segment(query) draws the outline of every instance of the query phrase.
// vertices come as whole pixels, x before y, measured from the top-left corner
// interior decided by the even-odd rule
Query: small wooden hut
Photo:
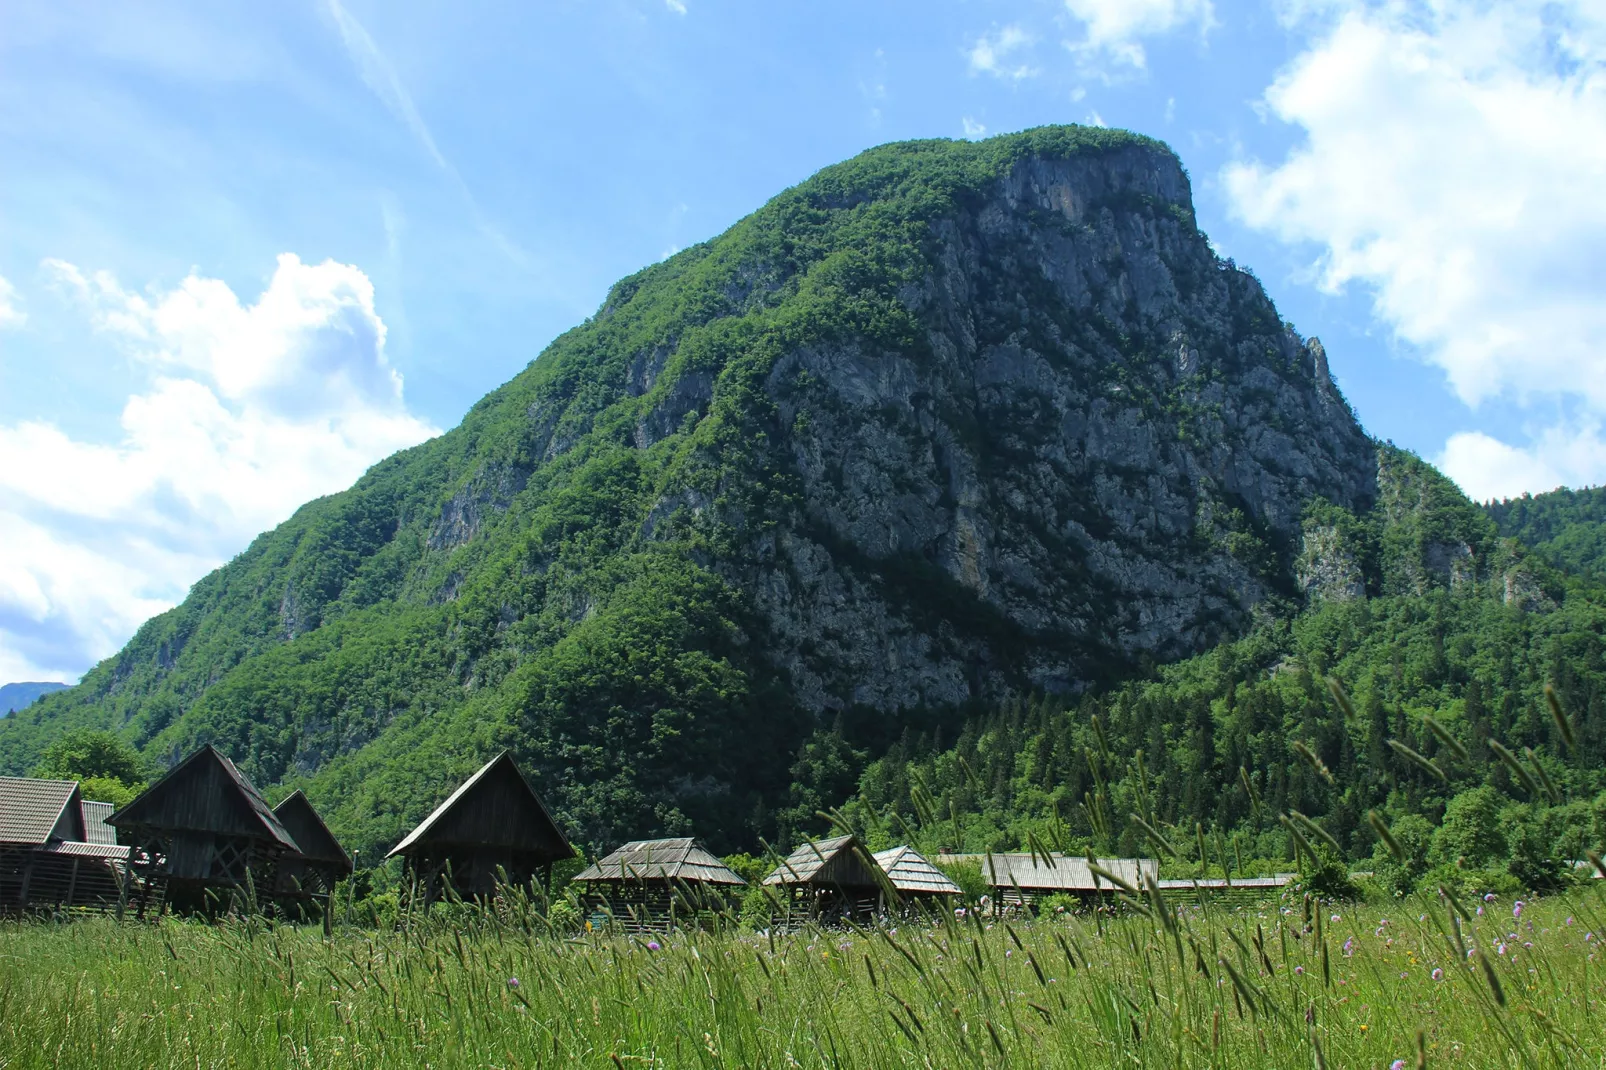
[[[887,876],[902,905],[909,907],[932,907],[952,902],[963,894],[962,889],[935,865],[909,846],[899,846],[875,853],[873,858]]]
[[[700,912],[720,910],[728,905],[731,891],[746,886],[746,882],[693,838],[679,838],[633,841],[622,846],[572,878],[585,889],[583,903],[588,912],[601,912],[629,931],[668,930],[678,922],[695,918]]]
[[[129,850],[111,843],[90,842],[85,809],[101,804],[83,803],[77,782],[0,777],[0,912],[19,912],[43,909],[111,909],[118,905],[123,872]]]
[[[884,892],[889,885],[886,874],[854,836],[839,836],[817,841],[807,841],[791,853],[764,881],[764,885],[781,889],[787,893],[794,909],[821,918],[860,917],[872,914],[884,905]]]
[[[504,751],[471,776],[385,856],[404,856],[410,874],[427,901],[452,890],[462,898],[493,897],[503,873],[510,884],[529,885],[538,875],[549,888],[552,863],[575,856],[574,850],[508,752]]]
[[[351,875],[354,867],[351,859],[330,831],[303,792],[297,790],[275,807],[274,814],[298,845],[298,852],[284,856],[278,865],[275,895],[293,911],[311,901],[321,901],[326,930],[332,919],[332,896],[337,882]]]
[[[275,889],[278,863],[286,856],[301,853],[298,845],[248,779],[221,753],[209,744],[187,757],[107,821],[133,850],[128,863],[140,915],[164,901],[177,909],[212,909],[221,897],[237,893],[270,897]]]

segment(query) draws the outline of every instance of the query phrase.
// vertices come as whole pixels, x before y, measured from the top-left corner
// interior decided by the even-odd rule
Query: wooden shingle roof
[[[962,889],[931,862],[910,847],[900,846],[875,853],[874,858],[893,885],[900,893],[962,895]]]
[[[633,841],[620,847],[572,879],[581,882],[647,880],[732,885],[745,885],[745,881],[694,839],[679,838]]]
[[[386,857],[408,854],[423,847],[467,848],[489,848],[521,852],[551,861],[573,857],[574,850],[508,752],[504,751],[473,774],[390,851]]]
[[[299,852],[299,847],[249,780],[217,748],[206,745],[172,768],[138,797],[106,820],[116,828],[140,827],[157,830],[244,836],[269,842],[282,849]]]
[[[881,885],[886,879],[876,863],[853,836],[840,836],[804,843],[764,879],[765,886],[807,884],[864,887]]]
[[[1057,855],[1046,857],[1025,852],[961,856],[980,863],[984,879],[992,888],[1002,890],[1018,887],[1025,892],[1065,892],[1088,893],[1098,890],[1108,892],[1114,890],[1110,881],[1095,877],[1085,858]],[[1156,859],[1104,858],[1095,860],[1098,865],[1135,887],[1142,881],[1157,881],[1159,867]]]
[[[84,840],[84,822],[77,782],[24,778],[0,777],[0,844],[41,845],[53,840]]]
[[[348,876],[353,872],[352,860],[328,828],[302,791],[297,790],[279,804],[274,810],[274,814],[294,839],[303,858],[332,867],[338,879]]]

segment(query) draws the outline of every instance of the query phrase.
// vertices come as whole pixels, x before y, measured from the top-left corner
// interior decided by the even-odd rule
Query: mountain
[[[1502,534],[1519,540],[1559,568],[1606,579],[1606,486],[1579,490],[1563,489],[1489,504],[1487,508]]]
[[[0,771],[25,769],[54,734],[75,723],[115,728],[163,763],[212,741],[264,785],[301,786],[366,858],[395,839],[494,748],[511,746],[581,842],[692,831],[726,847],[791,836],[852,780],[833,739],[882,750],[907,731],[942,731],[1016,693],[1083,694],[1207,650],[1317,601],[1452,582],[1495,536],[1485,516],[1426,465],[1369,441],[1331,379],[1323,347],[1283,322],[1254,275],[1216,257],[1196,222],[1187,173],[1165,145],[1121,131],[1057,126],[979,142],[923,141],[882,146],[811,177],[717,237],[617,283],[596,315],[561,337],[445,435],[378,463],[348,491],[312,502],[196,586],[75,687],[0,725]]]
[[[0,685],[0,718],[7,717],[10,713],[27,707],[44,694],[64,689],[69,686],[58,682],[20,682]]]

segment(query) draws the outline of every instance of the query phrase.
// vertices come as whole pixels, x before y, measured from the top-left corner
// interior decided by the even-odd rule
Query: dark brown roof
[[[303,792],[297,790],[274,809],[274,813],[299,846],[301,856],[311,861],[332,866],[338,877],[349,876],[353,870],[353,862],[330,831]]]
[[[814,841],[806,841],[764,879],[764,885],[793,885],[797,884],[836,885],[848,887],[878,887],[886,883],[886,877],[877,864],[853,836],[840,836]]]
[[[490,848],[526,853],[550,861],[573,857],[574,851],[539,798],[506,750],[473,774],[387,854],[386,858],[428,847],[457,848]]]
[[[85,842],[110,845],[116,845],[115,828],[105,823],[114,810],[113,804],[105,802],[84,800],[81,805],[85,831]]]
[[[126,861],[132,851],[131,847],[100,843],[59,840],[39,848],[41,852],[62,855],[97,858],[114,861]]]
[[[84,825],[77,782],[5,777],[0,777],[0,843],[40,845],[53,839],[84,840]]]
[[[199,749],[167,772],[140,796],[106,820],[115,827],[239,835],[270,842],[283,849],[299,852],[298,845],[248,779],[217,749],[209,745]]]
[[[655,880],[736,885],[747,883],[692,838],[680,838],[634,841],[624,845],[573,878],[577,881]]]

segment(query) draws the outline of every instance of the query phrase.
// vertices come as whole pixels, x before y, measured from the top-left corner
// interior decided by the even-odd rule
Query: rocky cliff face
[[[1319,341],[1305,342],[1280,321],[1256,279],[1215,257],[1194,224],[1188,182],[1174,156],[1146,146],[1091,158],[1022,159],[962,210],[929,222],[929,267],[898,293],[923,332],[916,346],[891,352],[856,342],[800,347],[778,357],[765,382],[802,489],[790,522],[756,537],[752,567],[734,572],[771,626],[767,654],[786,670],[801,701],[817,712],[857,704],[883,709],[955,703],[1011,685],[1071,690],[1142,657],[1183,657],[1245,627],[1257,602],[1293,590],[1291,567],[1305,504],[1318,496],[1360,513],[1375,498],[1375,453],[1331,381]],[[941,597],[951,613],[928,611]]]

